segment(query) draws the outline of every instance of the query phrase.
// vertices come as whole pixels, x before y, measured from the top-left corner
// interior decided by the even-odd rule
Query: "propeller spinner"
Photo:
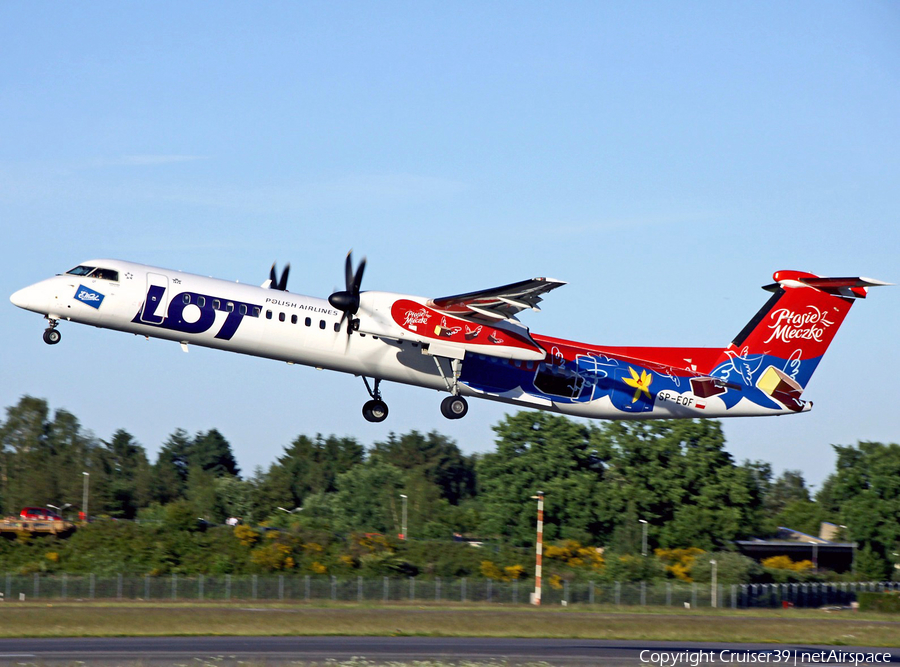
[[[345,290],[335,292],[329,296],[328,301],[335,309],[342,311],[341,325],[346,317],[348,321],[347,334],[351,335],[353,324],[353,316],[357,313],[360,303],[360,287],[367,259],[362,259],[354,275],[352,261],[352,251],[347,254],[345,265]]]

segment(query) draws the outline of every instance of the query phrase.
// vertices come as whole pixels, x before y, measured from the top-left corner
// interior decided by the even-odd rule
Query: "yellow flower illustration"
[[[633,368],[629,366],[629,370],[632,377],[623,379],[625,384],[635,389],[635,391],[632,403],[636,403],[642,392],[646,395],[648,399],[652,399],[651,395],[649,391],[649,387],[652,382],[652,376],[646,371],[642,370],[640,376]]]

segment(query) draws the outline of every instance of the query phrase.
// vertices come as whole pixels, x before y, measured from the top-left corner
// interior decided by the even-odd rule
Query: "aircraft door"
[[[152,273],[147,273],[147,287],[146,296],[141,314],[141,321],[152,324],[158,324],[162,323],[166,315],[168,306],[168,277],[163,275]]]

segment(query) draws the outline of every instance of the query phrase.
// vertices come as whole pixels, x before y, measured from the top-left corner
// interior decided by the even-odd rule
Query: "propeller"
[[[347,331],[348,336],[352,333],[353,317],[358,311],[360,304],[360,287],[366,263],[365,257],[361,260],[354,275],[351,250],[347,256],[345,264],[345,290],[335,292],[329,296],[328,302],[336,309],[343,313],[340,323],[341,325],[346,317],[348,322]]]
[[[276,265],[274,262],[270,270],[269,285],[270,289],[273,289],[283,291],[287,291],[286,288],[290,267],[289,263],[287,264],[282,272],[280,280],[277,279],[276,270]]]

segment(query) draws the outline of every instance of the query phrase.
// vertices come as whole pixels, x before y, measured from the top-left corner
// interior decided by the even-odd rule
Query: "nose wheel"
[[[441,411],[444,416],[449,419],[459,419],[463,417],[467,414],[468,408],[467,401],[462,396],[448,396],[441,402]]]
[[[61,333],[56,328],[57,324],[57,320],[49,320],[49,327],[44,331],[42,336],[45,343],[49,345],[54,345],[60,342],[61,338]]]
[[[388,415],[388,407],[384,401],[373,399],[365,403],[362,409],[363,416],[367,421],[377,423],[384,421]]]

